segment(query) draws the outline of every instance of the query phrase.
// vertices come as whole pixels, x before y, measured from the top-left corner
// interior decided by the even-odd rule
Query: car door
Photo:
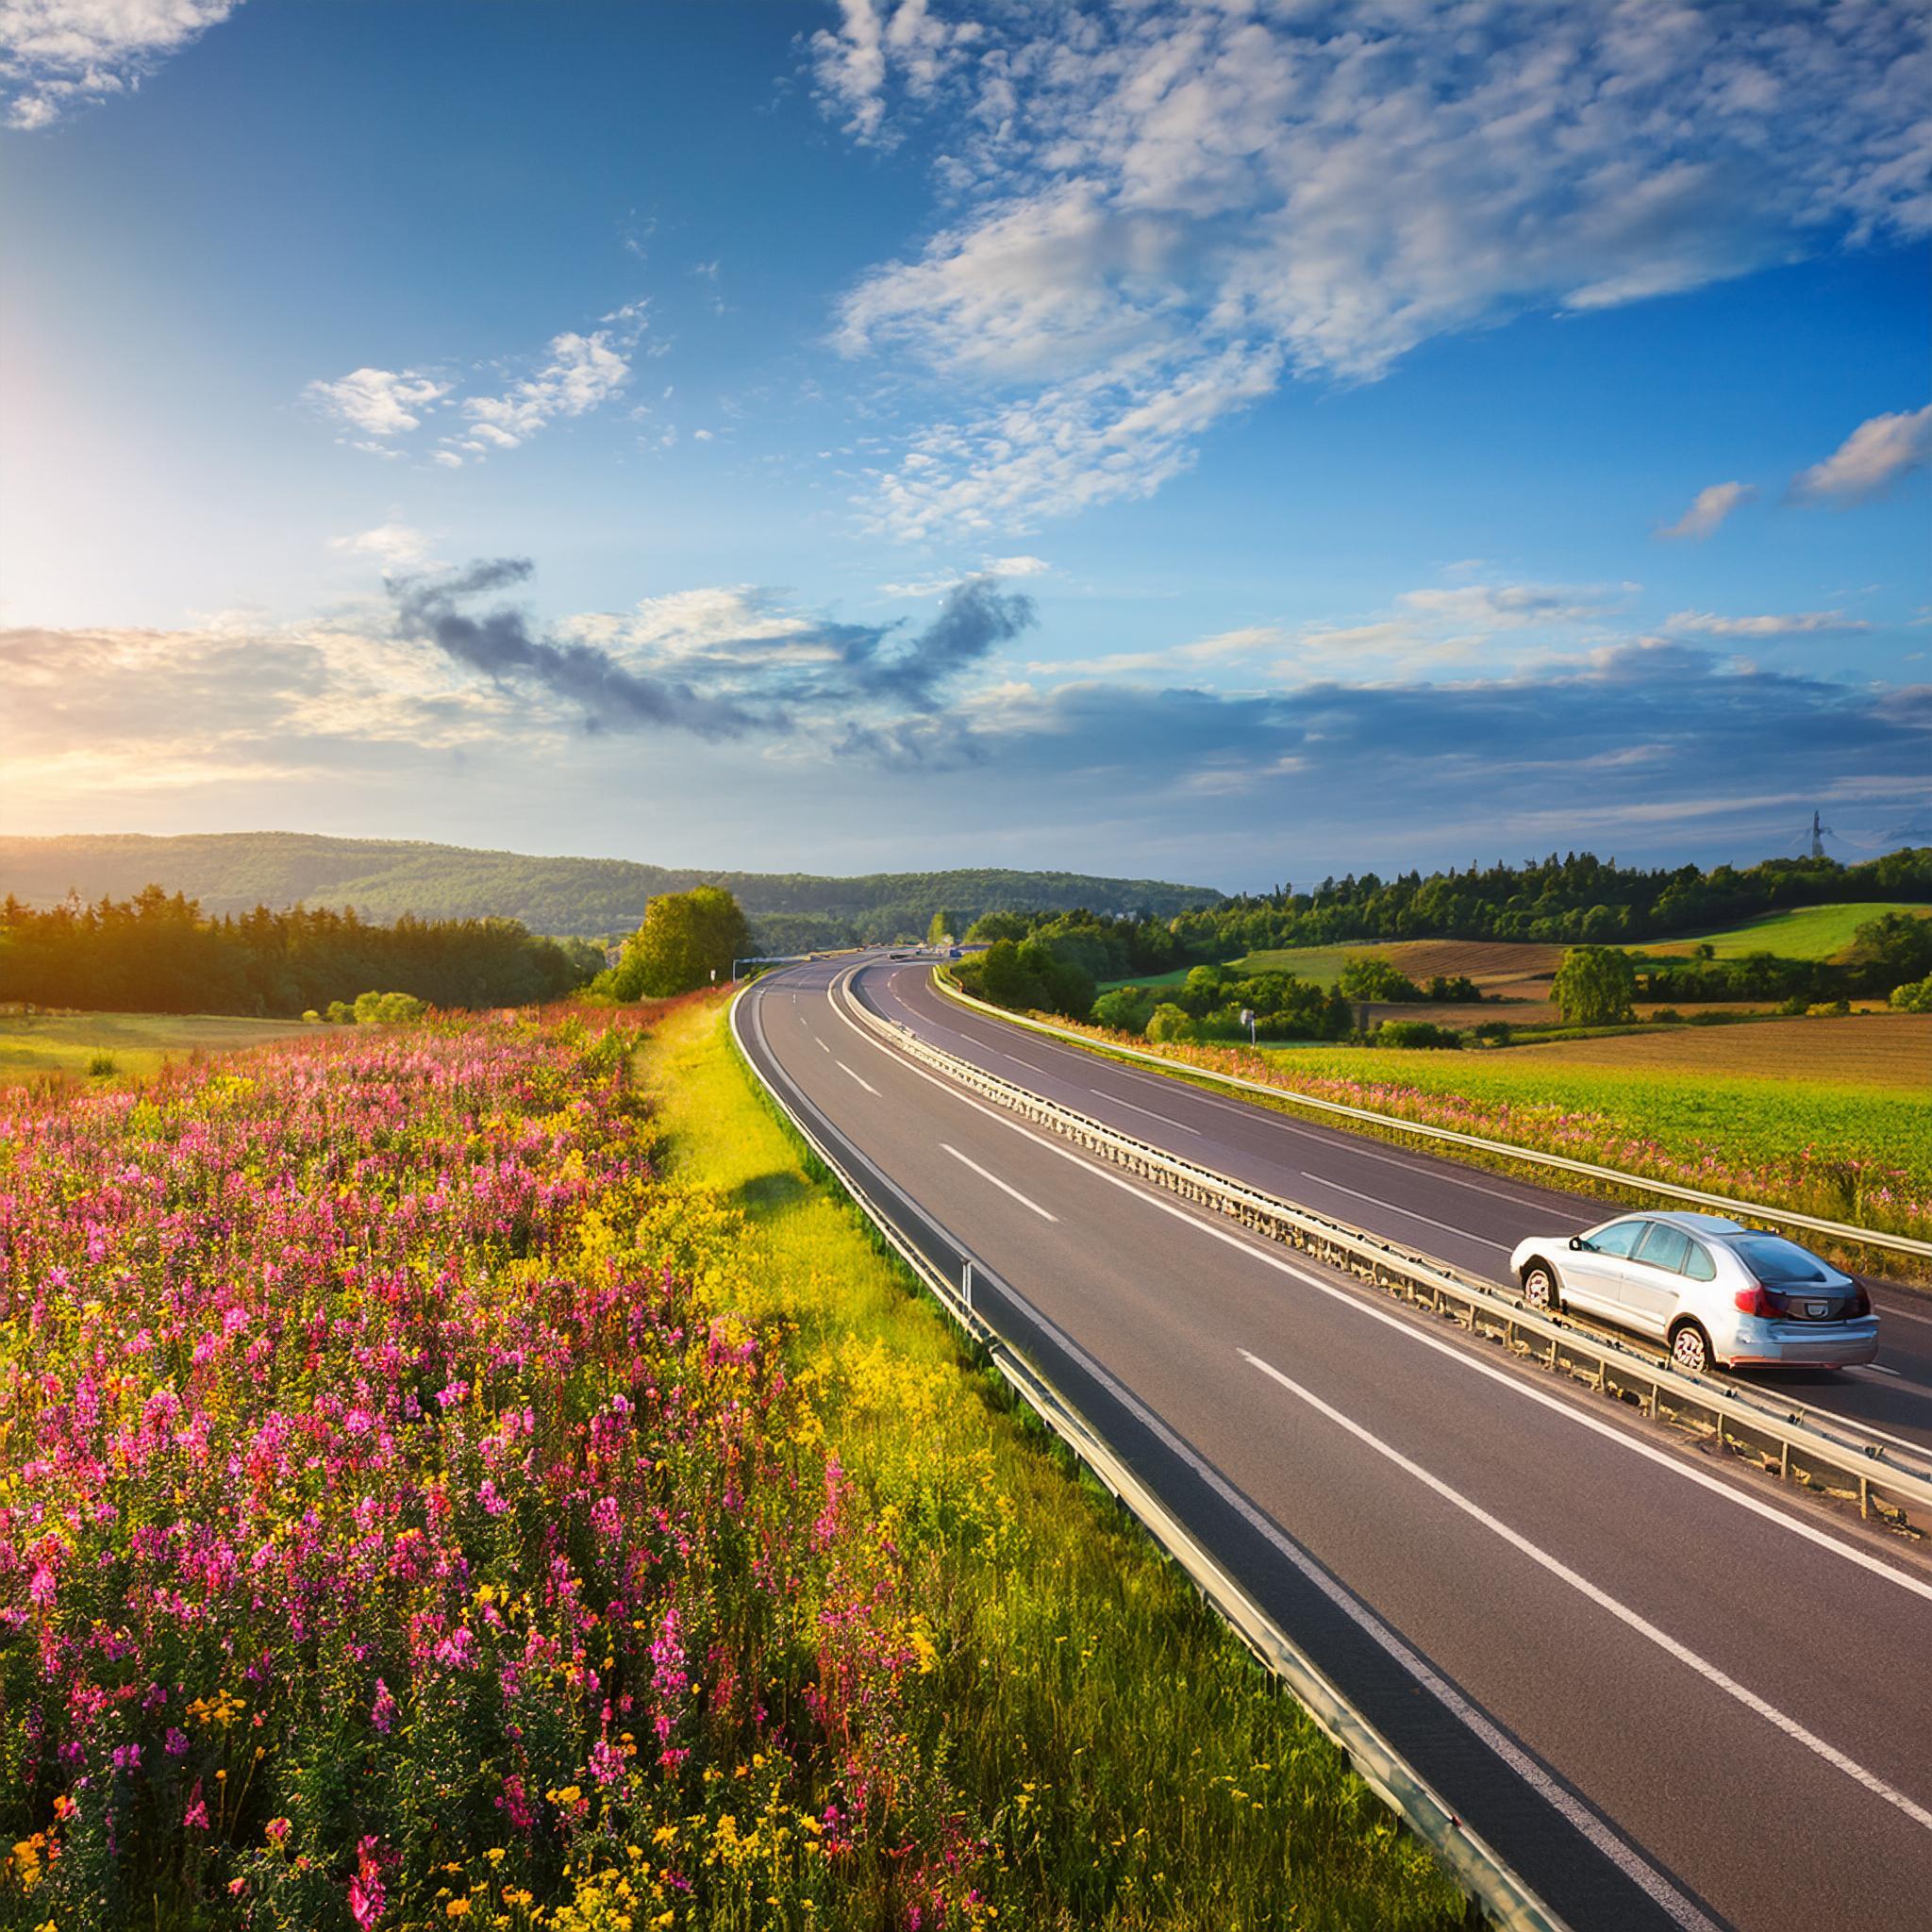
[[[1589,1247],[1570,1250],[1564,1255],[1560,1271],[1565,1303],[1578,1310],[1616,1320],[1624,1319],[1624,1274],[1629,1256],[1651,1223],[1640,1218],[1629,1218],[1601,1229],[1591,1240]]]
[[[1662,1339],[1679,1308],[1685,1283],[1685,1268],[1691,1255],[1692,1240],[1683,1229],[1658,1220],[1649,1224],[1623,1273],[1624,1319],[1630,1326]]]

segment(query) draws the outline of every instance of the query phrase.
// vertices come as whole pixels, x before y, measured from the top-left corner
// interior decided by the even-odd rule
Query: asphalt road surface
[[[1132,1131],[1363,1225],[1379,1210],[1402,1239],[1491,1275],[1516,1230],[1560,1208],[1563,1228],[1604,1216],[1533,1189],[1262,1113],[937,1006],[922,967],[829,961],[767,976],[740,1003],[739,1034],[761,1070],[910,1243],[954,1275],[971,1258],[979,1310],[1046,1374],[1150,1487],[1457,1811],[1575,1928],[1899,1928],[1924,1924],[1932,1890],[1932,1567],[1912,1549],[1805,1502],[1600,1398],[1101,1164],[908,1060],[851,1016],[846,990],[960,1053]]]

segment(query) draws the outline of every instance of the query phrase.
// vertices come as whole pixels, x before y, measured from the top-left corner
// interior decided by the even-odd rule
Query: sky
[[[293,829],[770,871],[1052,866],[1243,889],[1585,849],[1648,865],[1794,855],[1816,808],[1846,860],[1932,837],[1932,72],[1922,0],[713,0],[703,8],[583,0],[0,0],[0,830],[17,833]]]

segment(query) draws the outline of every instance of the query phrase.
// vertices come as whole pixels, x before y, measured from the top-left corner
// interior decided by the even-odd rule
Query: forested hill
[[[1213,889],[1066,873],[976,869],[840,877],[669,868],[615,859],[548,858],[425,843],[267,832],[171,837],[128,834],[0,839],[0,894],[47,908],[75,890],[86,900],[132,897],[151,883],[198,901],[206,914],[242,913],[260,906],[354,907],[364,918],[388,921],[408,912],[424,919],[509,917],[542,934],[593,936],[634,929],[650,896],[711,882],[730,889],[752,918],[762,942],[776,949],[924,934],[935,910],[953,914],[958,930],[991,909],[1149,913],[1162,918],[1221,901]]]

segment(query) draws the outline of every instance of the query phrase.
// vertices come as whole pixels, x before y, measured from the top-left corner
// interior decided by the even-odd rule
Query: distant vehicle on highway
[[[1517,1245],[1510,1263],[1530,1306],[1551,1313],[1569,1308],[1664,1341],[1676,1367],[1698,1373],[1715,1364],[1845,1367],[1872,1362],[1877,1352],[1877,1321],[1860,1282],[1786,1238],[1714,1215],[1679,1210],[1624,1215],[1574,1237],[1532,1237]]]

